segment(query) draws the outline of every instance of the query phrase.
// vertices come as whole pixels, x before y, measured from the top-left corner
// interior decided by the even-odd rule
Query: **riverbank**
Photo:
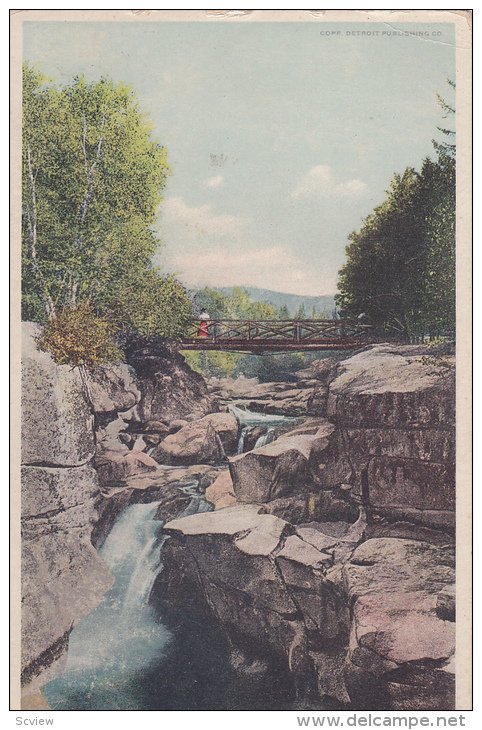
[[[74,454],[80,443],[88,445],[72,469],[89,469],[88,510],[79,503],[76,482],[64,485],[83,522],[82,531],[105,578],[98,588],[97,609],[82,604],[82,591],[69,593],[62,572],[57,580],[58,605],[69,606],[70,626],[55,663],[44,653],[28,665],[26,694],[43,685],[50,703],[70,709],[164,709],[302,709],[335,707],[361,709],[449,709],[453,703],[454,599],[453,591],[454,459],[453,371],[419,348],[378,345],[338,363],[323,360],[298,375],[298,385],[215,382],[204,384],[178,360],[172,365],[182,373],[166,388],[162,380],[169,369],[167,353],[144,352],[133,357],[134,365],[103,369],[91,380],[91,406],[62,432],[62,453]],[[53,557],[57,550],[57,523],[65,519],[65,496],[51,515],[54,493],[46,486],[50,501],[40,504],[37,479],[22,486],[34,503],[24,522],[33,534],[26,546],[44,575],[55,568],[34,551],[39,528]],[[30,373],[42,363],[41,387],[47,396],[63,382],[67,394],[58,409],[67,413],[72,385],[61,370],[30,348]],[[71,543],[67,552],[72,574],[89,583],[94,575]],[[58,616],[50,618],[48,602],[36,609],[52,637],[63,629]],[[46,453],[27,468],[41,470],[41,479],[60,479]],[[305,389],[318,397],[300,399],[282,415],[282,406]],[[37,579],[26,562],[25,585],[31,593]],[[27,635],[25,650],[38,652]],[[262,414],[247,408],[264,402]],[[189,414],[189,397],[197,403]]]

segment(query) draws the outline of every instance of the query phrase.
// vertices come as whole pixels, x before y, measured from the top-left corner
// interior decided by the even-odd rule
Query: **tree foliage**
[[[246,356],[237,353],[222,351],[193,351],[182,352],[189,366],[194,370],[208,377],[227,377],[232,376],[238,364],[243,362]]]
[[[114,325],[103,318],[97,317],[90,302],[84,301],[74,308],[66,307],[59,311],[55,318],[50,319],[43,329],[38,341],[40,349],[49,351],[57,364],[70,364],[74,366],[92,367],[104,362],[114,361],[122,359],[122,352],[113,344],[113,338],[117,332]]]
[[[339,293],[336,300],[344,316],[357,316],[364,311],[375,326],[381,330],[408,337],[430,334],[437,335],[454,330],[455,324],[455,145],[450,141],[434,142],[437,160],[425,159],[419,171],[409,168],[393,177],[385,199],[364,221],[360,230],[350,234],[346,254],[346,262],[339,273]],[[445,138],[453,139],[453,134],[449,129],[438,128]],[[453,108],[444,101],[443,106],[444,114],[453,114]]]
[[[23,103],[22,228],[22,278],[24,318],[45,321],[67,308],[72,311],[87,299],[98,315],[108,316],[124,328],[176,337],[191,313],[189,300],[181,285],[171,277],[162,275],[150,262],[160,243],[152,229],[169,170],[166,149],[152,139],[151,125],[140,109],[131,88],[104,78],[90,84],[81,76],[61,88],[49,82],[33,67],[26,65],[24,69]]]
[[[253,301],[250,296],[248,291],[242,287],[233,287],[232,292],[230,294],[208,287],[206,287],[196,293],[194,298],[196,306],[199,310],[206,309],[210,315],[212,319],[241,319],[266,320],[279,318],[279,312],[276,307],[268,302]]]

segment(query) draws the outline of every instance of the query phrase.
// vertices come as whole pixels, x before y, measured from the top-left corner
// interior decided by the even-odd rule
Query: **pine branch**
[[[444,134],[448,136],[452,136],[455,135],[455,131],[454,130],[450,130],[440,127],[437,126],[437,130]]]

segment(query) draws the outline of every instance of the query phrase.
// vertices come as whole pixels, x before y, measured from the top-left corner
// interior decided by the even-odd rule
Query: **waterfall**
[[[255,444],[254,449],[259,448],[268,444],[275,440],[276,436],[276,431],[274,427],[270,427],[267,431],[258,438]]]
[[[139,554],[127,588],[122,608],[122,614],[124,618],[129,618],[132,611],[138,612],[140,606],[147,606],[151,591],[160,566],[160,548],[165,540],[164,536],[160,538],[157,534],[153,534],[145,543],[144,547]],[[155,524],[154,519],[151,519],[151,523]]]
[[[253,448],[258,448],[274,441],[278,435],[283,426],[286,426],[297,421],[296,418],[278,415],[260,413],[242,409],[235,406],[230,406],[229,410],[236,418],[241,426],[241,430],[237,450],[237,454],[243,454],[246,438],[254,427],[266,428],[266,430],[257,440]]]
[[[161,566],[161,551],[163,543],[168,539],[162,532],[162,522],[156,517],[162,501],[129,505],[115,523],[99,553],[110,568],[114,578],[114,585],[97,608],[75,626],[70,635],[67,659],[64,673],[54,679],[42,689],[52,710],[142,710],[158,701],[157,696],[149,694],[145,681],[145,676],[157,676],[159,668],[168,656],[175,641],[174,635],[159,619],[156,609],[149,604],[150,595]],[[192,498],[181,516],[212,510],[212,506],[200,495],[197,479],[188,484],[179,485],[179,489]]]
[[[221,438],[217,432],[215,433],[215,437],[216,443],[218,448],[219,458],[224,461],[228,458],[227,457]]]
[[[244,410],[234,405],[229,406],[229,410],[236,418],[241,425],[242,426],[252,426],[263,425],[272,426],[281,425],[296,421],[297,419],[293,417],[289,417],[281,415],[269,414],[254,412],[248,410]]]
[[[243,425],[241,430],[240,437],[238,443],[237,452],[238,456],[244,452],[244,445],[246,437],[251,427],[247,425]]]
[[[70,634],[68,654],[63,672],[42,688],[47,701],[52,710],[133,710],[156,709],[203,709],[208,701],[221,709],[240,706],[244,701],[238,675],[233,673],[229,660],[229,648],[215,625],[197,625],[187,633],[175,623],[167,626],[155,607],[148,602],[162,564],[161,546],[168,538],[162,531],[162,522],[157,518],[162,501],[129,505],[117,520],[99,552],[113,574],[114,584],[99,606],[75,625]],[[248,432],[256,425],[266,430],[256,445],[268,443],[275,438],[280,427],[296,419],[249,412],[233,407],[232,411],[242,425],[238,448],[242,452]],[[197,479],[183,481],[181,476],[176,487],[191,498],[180,517],[213,509],[200,492]],[[185,467],[164,466],[166,470],[174,471]],[[218,683],[212,681],[213,673],[223,679]]]
[[[131,688],[137,676],[157,664],[170,645],[172,634],[157,618],[155,610],[149,605],[149,597],[156,577],[160,569],[160,548],[165,538],[162,534],[162,523],[155,518],[160,502],[130,505],[116,522],[99,552],[112,571],[115,583],[100,605],[90,614],[78,623],[71,632],[65,672],[43,688],[51,709],[143,709],[138,705],[137,693]]]

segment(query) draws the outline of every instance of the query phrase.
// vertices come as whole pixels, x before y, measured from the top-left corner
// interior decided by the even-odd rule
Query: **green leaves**
[[[166,150],[151,137],[151,123],[141,111],[132,90],[128,86],[103,78],[90,84],[80,75],[65,87],[56,86],[27,64],[24,68],[23,106],[23,217],[22,224],[23,318],[44,321],[66,308],[73,312],[87,298],[97,314],[118,322],[120,330],[174,337],[180,334],[191,312],[191,306],[185,291],[174,278],[161,275],[150,263],[160,243],[152,230],[169,170]]]
[[[274,306],[267,302],[257,302],[252,300],[247,290],[241,287],[233,287],[230,295],[215,289],[206,287],[196,293],[195,298],[196,305],[200,309],[206,309],[213,319],[256,319],[260,320],[265,319],[274,319],[278,318],[278,310]]]
[[[145,233],[154,220],[168,170],[165,151],[150,138],[149,126],[142,116],[132,93],[128,88],[104,79],[90,85],[80,76],[68,86],[57,88],[47,83],[36,70],[26,65],[24,72],[23,165],[24,244],[27,280],[29,266],[34,258],[46,280],[48,289],[56,305],[75,304],[78,290],[95,281],[98,275],[98,256],[106,239],[115,232],[121,237],[124,226],[143,228]],[[151,236],[143,235],[139,240],[146,263],[155,250],[157,243]],[[32,252],[32,234],[36,235],[36,244]]]
[[[112,317],[118,321],[125,335],[136,333],[147,337],[155,335],[168,338],[180,338],[185,331],[193,315],[191,303],[183,286],[173,276],[163,275],[156,269],[138,270],[134,268],[125,276],[112,285],[108,307]]]
[[[433,143],[438,154],[436,161],[425,159],[419,172],[408,167],[403,174],[395,174],[383,202],[364,221],[360,230],[349,235],[350,243],[346,249],[347,260],[339,273],[339,293],[335,298],[344,316],[356,316],[364,311],[379,330],[408,338],[425,334],[438,335],[453,331],[455,327],[455,145]],[[447,103],[442,103],[444,114],[454,113],[452,107]],[[443,134],[452,134],[449,130],[442,129]]]

